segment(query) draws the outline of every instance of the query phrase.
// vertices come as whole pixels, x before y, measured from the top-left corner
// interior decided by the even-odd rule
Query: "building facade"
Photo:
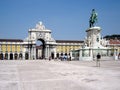
[[[120,40],[118,39],[111,39],[109,40],[108,41],[108,42],[106,46],[109,47],[111,47],[113,50],[116,49],[118,50],[119,60],[120,58]]]
[[[19,39],[0,39],[0,59],[6,59],[11,60],[16,59],[14,60],[21,59],[37,59],[41,58],[41,59],[45,58],[43,59],[49,59],[47,58],[52,57],[52,59],[56,58],[60,58],[62,56],[66,56],[70,55],[70,50],[72,50],[80,48],[83,42],[84,41],[68,40],[55,40],[53,39],[51,34],[51,30],[47,29],[42,23],[43,22],[40,22],[36,24],[35,28],[31,29],[28,30],[28,37],[23,40]],[[37,46],[37,41],[41,41],[42,43],[42,45]]]
[[[23,46],[24,48],[23,44],[23,40],[19,39],[0,39],[0,59],[2,60],[3,59],[7,59],[12,60],[13,59],[17,60],[18,59],[22,59],[23,57]]]
[[[51,30],[47,29],[42,23],[43,22],[40,22],[36,24],[35,28],[31,29],[28,30],[28,37],[23,40],[19,39],[0,39],[0,57],[1,61],[3,59],[11,60],[16,59],[14,60],[23,59],[21,60],[30,59],[28,60],[35,59],[49,59],[50,56],[52,59],[57,58],[65,57],[70,56],[74,56],[72,55],[71,55],[71,51],[76,50],[83,48],[85,42],[89,47],[91,44],[88,37],[88,40],[83,41],[77,40],[54,40],[51,33],[52,33]],[[98,42],[105,46],[114,48],[118,49],[119,54],[120,52],[120,40],[114,41],[116,42],[103,40],[101,41],[106,41],[101,43],[100,41]],[[37,46],[37,41],[41,41],[42,43],[42,45]],[[106,43],[107,41],[107,44],[103,44]],[[94,43],[94,40],[93,41]]]
[[[19,39],[0,39],[0,59],[3,60],[3,59],[6,60],[11,60],[16,59],[14,60],[23,59],[27,59],[25,60],[29,59],[29,52],[27,52],[30,47],[30,44],[26,44],[23,40]],[[55,53],[51,53],[51,55],[49,55],[53,58],[51,59],[57,58],[61,58],[63,56],[68,56],[70,55],[70,51],[73,50],[75,50],[81,48],[83,44],[83,41],[73,40],[56,40],[57,45],[56,48],[56,55],[53,54]],[[37,59],[42,59],[43,46],[41,45],[39,46],[35,46],[36,48],[35,47],[36,51],[35,49],[36,55],[35,54],[36,58]],[[27,51],[26,49],[27,47]],[[55,56],[57,57],[54,57]]]
[[[56,56],[57,58],[70,56],[71,49],[72,50],[76,50],[82,47],[82,46],[84,42],[85,41],[73,40],[56,40],[57,45],[56,49],[56,53],[57,55]]]

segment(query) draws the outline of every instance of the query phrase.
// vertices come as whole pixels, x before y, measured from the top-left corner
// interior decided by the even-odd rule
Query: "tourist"
[[[99,67],[100,67],[100,63],[101,55],[98,53],[97,55],[96,66]]]
[[[50,56],[49,59],[49,61],[53,58]]]

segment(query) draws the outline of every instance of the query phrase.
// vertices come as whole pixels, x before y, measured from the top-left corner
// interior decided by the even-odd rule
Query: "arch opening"
[[[8,53],[5,53],[5,59],[8,60]]]
[[[3,53],[0,54],[0,59],[3,60]]]
[[[14,55],[15,60],[19,59],[18,58],[18,54],[16,52]]]
[[[13,53],[10,53],[10,60],[13,60]]]
[[[29,55],[27,51],[25,54],[25,59],[28,60],[29,59]]]
[[[51,58],[54,59],[54,53],[51,53]]]
[[[38,39],[36,45],[36,58],[39,59],[44,59],[45,57],[45,41],[42,39]]]

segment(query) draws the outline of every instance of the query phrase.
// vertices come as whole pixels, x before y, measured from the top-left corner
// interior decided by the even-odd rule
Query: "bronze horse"
[[[95,9],[92,9],[92,13],[89,21],[89,27],[94,27],[94,25],[97,21],[97,12],[96,14]]]

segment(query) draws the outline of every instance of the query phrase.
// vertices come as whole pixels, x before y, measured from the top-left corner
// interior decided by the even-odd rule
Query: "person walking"
[[[49,60],[50,62],[52,58],[52,57],[50,55]]]
[[[99,67],[100,67],[100,63],[101,55],[98,53],[97,55],[96,66]]]

